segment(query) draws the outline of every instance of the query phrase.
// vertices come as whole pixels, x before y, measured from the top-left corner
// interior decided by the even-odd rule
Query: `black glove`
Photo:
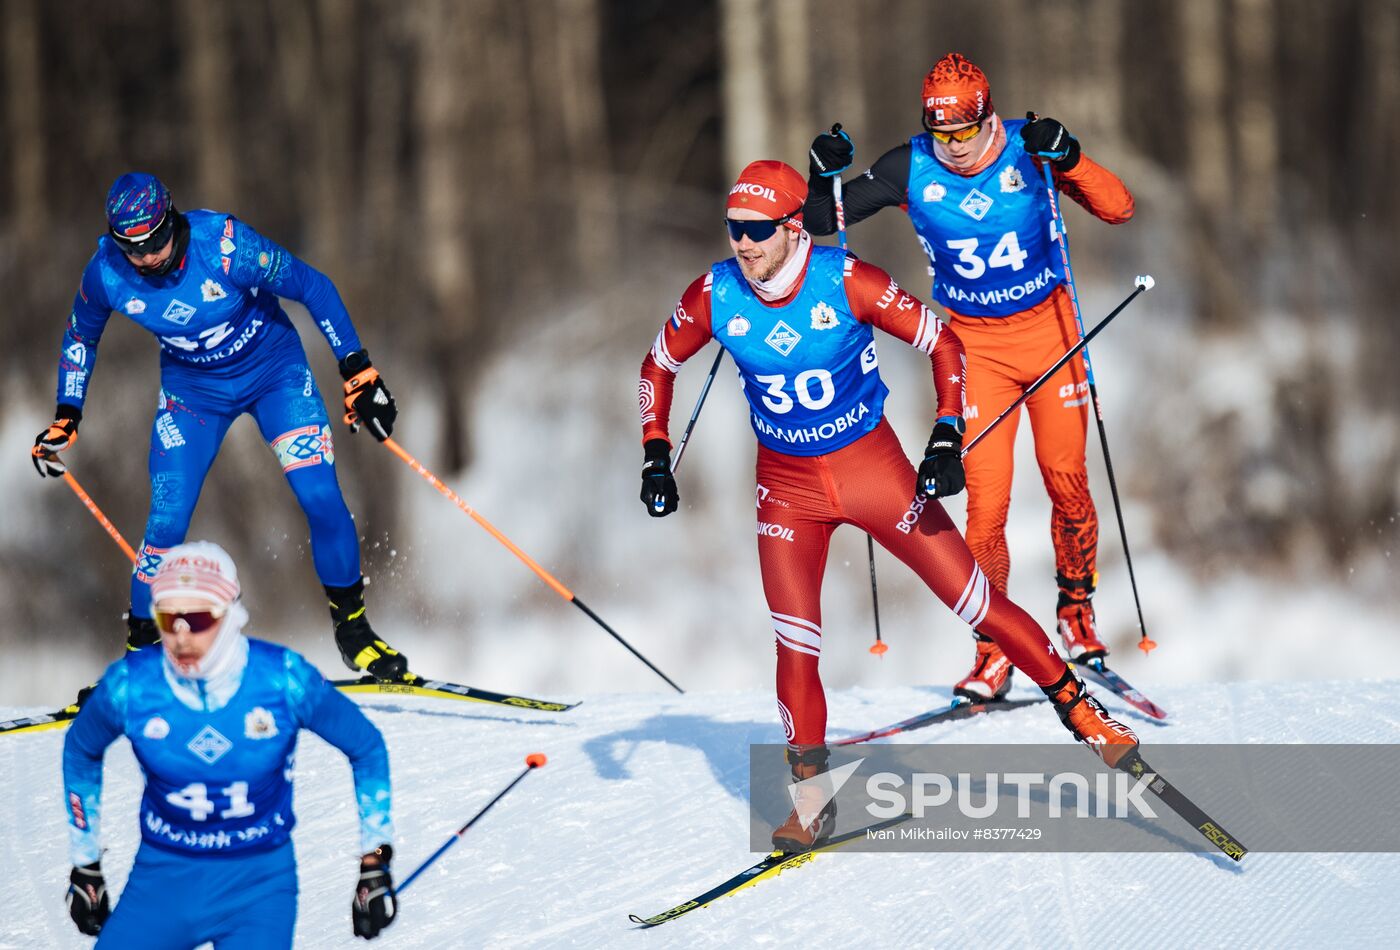
[[[55,420],[36,437],[34,447],[31,452],[31,460],[41,477],[61,477],[66,471],[66,466],[57,455],[77,441],[78,426],[82,417],[82,411],[73,405],[59,404],[55,412]]]
[[[398,410],[392,396],[371,363],[366,350],[349,354],[339,362],[339,370],[345,382],[345,422],[356,432],[360,425],[365,425],[376,439],[382,442],[391,436]]]
[[[678,489],[671,469],[670,446],[664,439],[651,439],[644,444],[645,462],[642,472],[642,485],[640,497],[650,516],[659,518],[677,510],[679,499]]]
[[[1077,165],[1082,151],[1077,139],[1070,135],[1063,125],[1053,118],[1037,118],[1035,113],[1027,112],[1027,123],[1021,127],[1020,132],[1026,151],[1037,157],[1049,160],[1059,172],[1068,172]]]
[[[960,421],[956,422],[946,421],[941,417],[934,427],[916,478],[916,493],[934,498],[948,497],[960,493],[965,486],[965,477],[961,454],[962,437]]]
[[[820,133],[814,140],[809,151],[809,169],[813,177],[831,177],[843,173],[852,163],[855,150],[853,144],[846,132],[840,130],[839,125],[833,127],[833,131]]]
[[[389,868],[392,855],[392,847],[385,845],[362,858],[358,885],[352,904],[352,920],[355,936],[372,939],[393,922],[396,916],[397,904]]]
[[[81,867],[73,866],[66,898],[70,916],[83,934],[97,937],[110,913],[110,905],[99,861]]]

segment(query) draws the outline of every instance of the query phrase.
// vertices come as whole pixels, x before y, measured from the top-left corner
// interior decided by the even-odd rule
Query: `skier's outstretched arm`
[[[961,417],[963,411],[965,354],[963,345],[952,329],[943,323],[934,311],[903,289],[882,268],[848,255],[849,271],[845,279],[847,295],[855,316],[929,354],[937,396],[937,417]]]
[[[669,422],[675,376],[684,362],[693,356],[712,339],[710,299],[711,274],[707,272],[689,285],[666,324],[662,327],[641,366],[638,399],[644,445],[654,440],[663,440],[669,448]]]
[[[847,226],[857,223],[886,207],[900,207],[907,203],[907,188],[910,166],[911,147],[907,142],[889,150],[862,174],[843,183],[843,211]],[[836,219],[831,178],[823,176],[813,164],[808,179],[808,195],[803,214],[804,227],[814,235],[827,235],[836,232]]]
[[[119,661],[110,666],[86,701],[65,737],[62,762],[72,865],[81,867],[98,862],[101,856],[100,829],[100,811],[103,780],[103,758],[107,747],[123,733],[127,692],[126,663]]]
[[[287,666],[289,696],[301,726],[310,730],[344,753],[350,761],[360,821],[362,853],[368,854],[392,842],[391,787],[387,747],[380,732],[354,703],[329,684],[317,669],[299,655],[288,651]]]
[[[238,219],[230,216],[225,221],[225,231],[235,246],[228,275],[234,284],[243,289],[264,288],[280,297],[295,300],[305,306],[332,349],[338,362],[363,348],[338,289],[328,277]]]

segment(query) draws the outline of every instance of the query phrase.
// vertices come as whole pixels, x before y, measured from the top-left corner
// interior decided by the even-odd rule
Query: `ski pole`
[[[724,356],[724,350],[721,346],[711,367],[687,426],[677,447],[675,459],[672,464],[672,475],[677,471],[686,446],[696,423]],[[663,508],[665,502],[658,500]]]
[[[1140,294],[1155,287],[1155,281],[1149,274],[1135,277],[1135,288],[1132,293],[1043,373],[1040,377],[996,417],[989,425],[960,451],[963,458],[999,425],[1005,418],[1013,413],[1055,373],[1079,352]]]
[[[882,657],[888,650],[888,645],[883,641],[881,632],[878,602],[878,591],[873,539],[873,535],[867,534],[867,548],[871,587],[876,642],[870,646],[869,652]],[[846,250],[847,246],[843,197],[843,186],[839,171],[832,176],[832,194],[834,203],[838,240],[841,248]],[[839,135],[842,129],[841,122],[833,125],[830,131],[832,135]]]
[[[685,691],[632,646],[573,593],[469,505],[459,496],[391,438],[386,438],[382,441],[386,447],[510,551],[561,597],[578,608],[680,694]]]
[[[466,831],[532,771],[546,764],[547,760],[545,754],[536,752],[525,757],[526,768],[503,789],[410,874],[394,891],[395,897],[402,895],[419,875],[424,871],[464,835]]]
[[[1140,634],[1139,647],[1146,654],[1156,647],[1156,643],[1148,637],[1139,593],[1129,547],[1122,507],[1110,454],[1103,414],[1087,346],[1082,355],[1086,378],[1094,411],[1121,539],[1138,617]],[[1050,204],[1052,237],[1058,242],[1073,314],[1080,337],[1084,337],[1084,326],[1069,256],[1067,229],[1060,213],[1058,198],[1049,161],[1043,161],[1041,165]],[[1029,112],[1028,119],[1035,114]]]
[[[128,559],[134,563],[138,560],[134,551],[118,530],[97,505],[90,496],[79,484],[72,474],[65,470],[61,476],[64,481],[103,528],[109,536],[121,549]],[[47,453],[51,458],[53,453]]]

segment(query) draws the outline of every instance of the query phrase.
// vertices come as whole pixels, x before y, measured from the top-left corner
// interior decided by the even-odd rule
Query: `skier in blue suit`
[[[108,668],[64,739],[63,768],[72,865],[67,899],[70,915],[83,934],[99,935],[98,947],[186,950],[211,940],[218,950],[260,950],[292,946],[298,887],[293,846],[292,773],[298,733],[308,728],[349,757],[361,827],[360,879],[351,905],[354,934],[371,939],[394,920],[396,904],[390,872],[392,828],[388,755],[382,736],[355,704],[328,684],[301,655],[278,645],[244,636],[247,618],[234,564],[223,550],[210,542],[192,542],[169,549],[152,582],[152,609],[163,648],[131,651]],[[139,814],[142,840],[120,901],[112,912],[102,873],[99,835],[103,758],[107,746],[125,734],[146,778]]]
[[[362,345],[339,294],[330,279],[231,215],[205,210],[180,213],[165,186],[151,174],[127,173],[115,181],[106,200],[108,230],[85,269],[61,345],[55,420],[34,442],[33,461],[41,476],[60,476],[67,470],[59,454],[75,442],[100,339],[112,311],[119,311],[157,337],[161,346],[161,388],[150,440],[151,507],[132,582],[126,646],[135,650],[158,639],[150,617],[149,585],[167,551],[184,540],[203,482],[231,422],[245,412],[252,415],[280,464],[309,522],[314,566],[329,599],[337,645],[347,665],[388,681],[406,676],[407,660],[378,637],[366,618],[357,532],[336,478],[331,424],[298,335],[277,298],[288,297],[304,304],[334,351],[345,383],[346,420],[354,429],[363,423],[380,442],[389,437],[398,410]]]

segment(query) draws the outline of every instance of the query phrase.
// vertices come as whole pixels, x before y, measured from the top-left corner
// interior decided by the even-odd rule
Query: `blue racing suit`
[[[132,612],[137,617],[149,617],[149,584],[166,550],[183,541],[206,474],[233,419],[250,412],[275,454],[308,520],[316,572],[324,585],[343,587],[361,578],[357,534],[335,475],[331,424],[297,334],[277,297],[293,298],[306,306],[339,360],[362,347],[339,293],[328,278],[232,216],[210,211],[185,212],[190,232],[185,257],[165,276],[142,276],[105,234],[84,271],[61,347],[57,402],[83,408],[100,338],[112,311],[118,311],[155,335],[161,343],[161,388],[150,440],[151,507],[131,586]]]
[[[368,853],[393,839],[388,753],[381,734],[362,712],[300,655],[281,646],[239,635],[238,658],[229,671],[210,681],[182,678],[159,648],[131,652],[110,666],[65,736],[63,767],[72,862],[80,866],[98,860],[103,755],[108,745],[125,734],[146,778],[140,809],[142,842],[126,887],[100,936],[99,947],[190,948],[212,939],[219,948],[290,947],[296,909],[296,866],[290,836],[296,821],[292,808],[293,763],[299,730],[309,729],[346,754],[351,764],[360,819],[362,852]]]

